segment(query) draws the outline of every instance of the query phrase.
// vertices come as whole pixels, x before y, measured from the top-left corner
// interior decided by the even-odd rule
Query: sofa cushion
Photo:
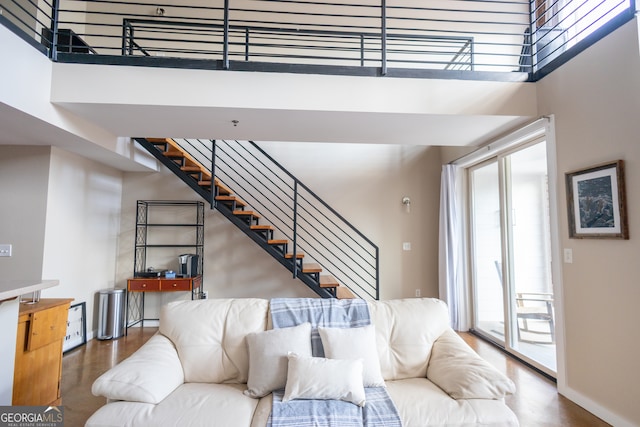
[[[384,380],[394,380],[406,378],[425,377],[433,343],[449,326],[448,308],[445,303],[437,299],[423,298],[404,299],[383,301],[368,301],[371,320],[376,329],[376,339],[381,370]]]
[[[376,333],[374,325],[368,325],[364,327],[354,328],[329,328],[319,327],[318,330],[322,343],[326,357],[332,359],[363,359],[363,377],[364,387],[384,387],[384,380],[381,374],[376,342]]]
[[[249,360],[246,338],[248,333],[264,331],[266,327],[268,300],[260,299],[212,299],[206,300],[173,302],[161,307],[159,332],[168,337],[175,345],[184,369],[185,382],[228,383],[246,383],[248,378]]]
[[[514,413],[500,400],[481,399],[455,400],[426,378],[413,378],[394,381],[387,381],[387,389],[397,408],[403,423],[403,427],[425,427],[438,426],[459,427],[517,427],[519,423]]]
[[[476,354],[453,330],[449,329],[435,342],[427,372],[427,377],[455,399],[501,399],[507,395],[515,392],[515,383]]]
[[[132,402],[113,402],[101,408],[89,418],[84,427],[129,426],[151,426],[155,427],[196,426],[237,427],[250,427],[253,414],[259,401],[243,395],[244,385],[240,384],[215,384],[191,383],[182,385],[161,402],[156,405]]]
[[[311,356],[311,323],[304,323],[293,327],[270,330],[246,335],[249,352],[249,370],[246,395],[255,398],[263,397],[274,390],[285,388],[287,376],[288,362],[287,356],[290,351],[305,356]]]
[[[281,401],[285,402],[296,399],[343,400],[363,407],[365,403],[365,394],[362,375],[363,369],[362,359],[353,360],[329,359],[317,357],[301,356],[291,352],[288,357],[289,361],[287,379],[284,396]]]
[[[103,396],[111,400],[124,400],[136,402],[142,402],[155,404],[161,401],[183,383],[184,377],[181,363],[173,343],[159,333],[152,337],[135,353],[100,376],[92,385],[92,393],[97,396]],[[153,363],[148,362],[153,359]]]

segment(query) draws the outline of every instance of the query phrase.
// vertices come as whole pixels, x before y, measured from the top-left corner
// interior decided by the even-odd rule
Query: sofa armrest
[[[427,378],[455,399],[502,399],[507,395],[515,392],[515,384],[507,377],[481,358],[450,328],[435,341],[427,370]]]
[[[156,334],[132,355],[109,370],[96,379],[92,386],[92,393],[96,396],[103,396],[110,400],[119,400],[157,404],[184,382],[184,375],[182,366],[176,350],[172,342],[162,334]]]

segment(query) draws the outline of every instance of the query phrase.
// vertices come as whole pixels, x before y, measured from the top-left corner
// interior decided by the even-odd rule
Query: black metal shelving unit
[[[147,270],[146,260],[148,248],[176,248],[193,249],[198,257],[198,274],[202,275],[203,271],[204,239],[204,202],[200,201],[187,201],[137,200],[136,223],[135,250],[134,257],[134,277]],[[150,231],[154,228],[165,228],[167,227],[180,229],[191,228],[195,230],[195,241],[191,244],[176,244],[172,243],[160,244],[148,244],[148,236]],[[155,207],[189,207],[191,206],[195,209],[194,222],[190,223],[182,222],[177,223],[173,222],[161,222],[149,223],[149,211]]]
[[[198,256],[197,272],[195,276],[199,276],[199,287],[191,289],[191,299],[203,299],[203,286],[202,282],[204,250],[204,202],[200,201],[152,200],[137,200],[133,278],[147,277],[147,254],[149,250],[177,248],[183,248],[185,252],[193,253]],[[145,292],[127,292],[127,328],[144,320],[144,298]],[[149,237],[154,231],[160,229],[174,229],[178,232],[188,231],[194,233],[194,241],[182,242],[178,239],[171,241],[149,244]],[[172,207],[179,208],[193,208],[193,220],[186,220],[175,221],[175,217],[165,218],[160,221],[154,218],[154,222],[150,222],[150,215],[154,209],[166,209],[170,211]]]

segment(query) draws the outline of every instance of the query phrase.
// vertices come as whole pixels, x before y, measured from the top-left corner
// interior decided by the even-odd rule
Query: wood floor
[[[463,339],[486,360],[509,376],[516,384],[518,390],[516,394],[507,398],[506,403],[514,411],[523,427],[574,427],[600,427],[609,425],[572,402],[558,394],[554,383],[511,358],[496,348],[469,334],[462,334]],[[99,375],[131,354],[156,332],[157,328],[131,328],[127,336],[116,340],[108,341],[91,340],[85,345],[69,352],[63,356],[63,376],[61,390],[64,408],[65,426],[74,427],[82,426],[92,413],[105,403],[105,399],[91,395],[91,385]]]

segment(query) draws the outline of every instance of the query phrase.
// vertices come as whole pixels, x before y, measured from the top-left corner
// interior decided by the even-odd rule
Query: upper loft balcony
[[[633,0],[442,0],[420,3],[398,0],[352,0],[348,2],[331,2],[312,0],[179,0],[168,2],[113,0],[0,0],[0,21],[25,38],[56,62],[221,70],[252,71],[415,78],[460,79],[510,81],[536,81],[573,55],[633,17],[636,7]]]

